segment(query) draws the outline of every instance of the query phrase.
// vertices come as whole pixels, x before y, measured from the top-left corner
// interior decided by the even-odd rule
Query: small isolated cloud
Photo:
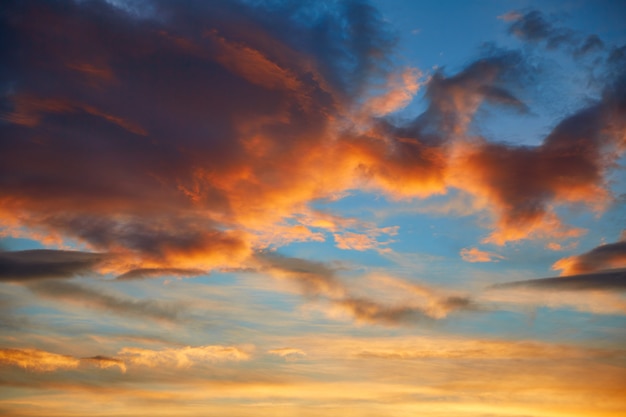
[[[520,13],[516,11],[511,11],[499,16],[497,18],[506,22],[516,21],[521,19],[523,15]]]
[[[373,237],[366,234],[354,233],[350,232],[340,233],[342,234],[337,233],[333,235],[338,248],[346,250],[351,250],[364,251],[377,248],[379,244],[377,240]]]
[[[497,262],[501,259],[505,258],[501,255],[486,251],[482,251],[477,248],[465,248],[461,250],[460,254],[463,260],[467,262],[473,263],[488,262]]]
[[[123,373],[125,373],[127,369],[125,362],[121,359],[117,358],[99,355],[85,358],[81,358],[81,361],[93,364],[99,368],[104,369],[116,367]]]
[[[286,359],[291,361],[296,360],[307,355],[302,349],[287,347],[283,347],[285,348],[280,348],[269,350],[268,353],[274,355],[279,356]]]
[[[0,364],[16,366],[32,371],[41,372],[50,372],[59,370],[72,369],[76,368],[80,365],[80,360],[70,356],[57,354],[37,349],[0,349]]]
[[[579,242],[575,241],[574,241],[567,244],[563,244],[556,242],[550,242],[545,245],[545,248],[550,250],[553,251],[562,251],[575,249],[578,245]]]

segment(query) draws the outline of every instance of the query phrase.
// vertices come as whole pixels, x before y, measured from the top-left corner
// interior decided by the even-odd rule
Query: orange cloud
[[[419,79],[422,75],[419,70],[412,68],[408,68],[401,72],[390,74],[387,84],[383,88],[385,91],[381,94],[372,96],[362,107],[368,117],[372,115],[375,116],[383,116],[406,107],[411,101],[421,86]]]
[[[132,347],[124,348],[118,352],[118,356],[126,362],[130,364],[151,367],[170,367],[187,368],[196,364],[200,364],[227,361],[244,361],[250,358],[249,348],[243,348],[231,346],[210,345],[194,347],[171,348],[156,350]]]
[[[480,262],[496,262],[500,259],[504,259],[504,257],[500,255],[490,252],[482,251],[477,248],[463,248],[460,253],[461,256],[464,261],[473,263]]]
[[[483,142],[459,144],[452,180],[460,188],[487,200],[496,217],[494,230],[485,242],[501,245],[507,242],[534,237],[543,238],[548,237],[564,239],[580,236],[584,231],[570,226],[564,225],[553,211],[553,205],[558,202],[565,204],[579,202],[587,204],[593,209],[599,211],[607,205],[609,195],[602,183],[602,170],[601,159],[595,157],[593,153],[581,151],[563,154],[548,143],[536,148],[517,148]]]
[[[91,3],[73,3],[64,7],[35,3],[13,11],[22,18],[7,23],[25,55],[11,67],[15,88],[7,98],[8,111],[2,114],[3,146],[0,150],[0,176],[12,179],[0,184],[0,222],[14,233],[28,233],[39,240],[82,244],[89,249],[116,254],[109,270],[120,274],[132,269],[207,270],[238,267],[256,251],[297,241],[324,241],[325,235],[317,227],[333,233],[340,247],[364,250],[376,244],[361,230],[346,230],[346,222],[311,215],[311,201],[339,198],[356,189],[382,193],[392,199],[424,198],[458,189],[474,197],[493,217],[487,242],[498,244],[529,238],[563,239],[580,236],[584,231],[564,224],[554,211],[557,206],[582,203],[598,213],[611,201],[606,181],[607,171],[623,150],[624,119],[618,90],[562,121],[539,147],[517,147],[468,138],[468,128],[484,103],[527,111],[510,87],[524,59],[520,54],[502,53],[477,60],[458,73],[447,77],[441,70],[425,81],[427,110],[404,125],[383,117],[407,104],[420,88],[419,73],[414,69],[395,70],[387,65],[393,44],[383,18],[366,4],[355,3],[335,14],[311,5],[298,6],[313,19],[330,19],[339,32],[317,39],[309,26],[294,26],[286,11],[270,24],[249,5],[238,4],[219,11],[209,2],[197,11],[205,23],[199,26],[181,26],[189,11],[176,5],[162,5],[165,20],[139,20],[107,4],[100,7],[118,11],[103,14]],[[106,90],[84,81],[84,77],[109,83]],[[367,47],[353,49],[365,38]],[[364,13],[349,13],[352,7]]]
[[[341,234],[334,234],[334,238],[336,243],[336,246],[341,249],[348,250],[352,249],[353,250],[363,251],[376,248],[379,244],[376,239],[370,236],[364,234],[360,234],[348,232]]]
[[[0,363],[7,365],[11,365],[38,372],[50,372],[62,369],[73,369],[79,367],[80,360],[69,356],[52,353],[36,349],[0,349]]]

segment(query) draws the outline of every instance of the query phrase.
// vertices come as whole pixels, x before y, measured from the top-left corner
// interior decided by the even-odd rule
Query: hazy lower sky
[[[61,0],[4,1],[0,14],[0,412],[7,417],[149,416],[580,417],[624,416],[626,409],[626,3],[622,1],[495,1]]]

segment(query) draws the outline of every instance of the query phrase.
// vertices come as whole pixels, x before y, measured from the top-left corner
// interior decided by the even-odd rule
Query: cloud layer
[[[563,239],[580,235],[583,231],[563,224],[553,207],[581,203],[602,211],[611,199],[605,175],[624,148],[624,74],[613,75],[601,99],[563,119],[539,146],[529,147],[490,141],[472,134],[472,124],[480,107],[487,105],[527,112],[529,107],[513,93],[525,82],[525,57],[521,52],[493,50],[452,76],[439,70],[423,81],[417,69],[392,67],[394,35],[377,10],[365,2],[349,2],[330,5],[230,2],[177,4],[155,1],[138,13],[103,2],[50,1],[13,2],[2,14],[2,30],[12,42],[10,57],[0,80],[3,86],[1,160],[2,224],[12,235],[33,237],[48,243],[80,242],[95,251],[113,253],[117,262],[108,266],[126,279],[166,272],[187,275],[216,268],[238,266],[257,250],[294,241],[323,240],[331,230],[340,248],[363,251],[378,247],[370,237],[300,221],[315,215],[308,203],[323,198],[336,198],[352,188],[380,192],[391,198],[429,197],[455,188],[470,193],[493,218],[486,242],[499,244],[522,239],[550,236]],[[514,19],[510,31],[529,41],[557,36],[541,17],[531,13]],[[422,87],[429,107],[410,122],[398,125],[385,115],[407,104]]]

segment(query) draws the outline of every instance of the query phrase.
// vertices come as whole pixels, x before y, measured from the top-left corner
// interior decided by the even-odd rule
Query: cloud
[[[181,348],[170,348],[159,350],[155,350],[132,347],[128,347],[124,348],[118,352],[118,356],[126,362],[130,364],[151,367],[167,367],[188,368],[192,366],[225,361],[244,361],[250,358],[249,348],[247,349],[232,346],[210,345],[193,347],[189,346]]]
[[[527,108],[525,104],[515,96],[511,89],[520,81],[523,74],[526,69],[523,55],[516,51],[494,50],[472,62],[458,73],[447,77],[442,70],[437,71],[431,78],[427,85],[426,96],[430,102],[426,111],[415,119],[412,128],[423,134],[428,133],[438,135],[440,140],[449,141],[464,136],[479,107],[485,102],[496,104],[525,112]]]
[[[69,356],[57,354],[36,349],[0,349],[0,364],[11,365],[38,372],[50,372],[60,370],[77,368],[80,364],[80,360]]]
[[[116,277],[117,280],[136,280],[148,278],[152,278],[166,276],[187,277],[191,277],[206,274],[206,272],[198,269],[167,268],[141,268],[139,269],[134,269],[124,273]]]
[[[365,234],[361,234],[349,232],[346,232],[342,234],[334,234],[335,243],[338,248],[346,250],[353,250],[364,251],[377,248],[379,244],[374,237]]]
[[[116,357],[111,357],[99,355],[91,357],[77,358],[72,356],[57,354],[37,349],[0,349],[0,365],[6,365],[17,366],[30,371],[41,372],[51,372],[70,369],[76,369],[83,365],[93,365],[101,369],[117,367],[122,373],[126,373],[129,366],[139,366],[169,368],[188,368],[193,366],[226,361],[244,361],[250,358],[251,346],[240,347],[216,345],[175,348],[169,348],[158,350],[154,350],[135,347],[125,347],[118,352]]]
[[[551,23],[547,21],[541,12],[536,10],[532,10],[524,14],[507,14],[507,20],[512,22],[509,31],[516,36],[525,41],[536,42],[546,41],[548,47],[553,48],[565,43],[569,43],[573,42],[573,35],[572,31],[564,28],[556,27]]]
[[[526,113],[530,110],[519,95],[531,66],[522,52],[492,49],[454,75],[440,69],[426,78],[415,68],[393,67],[395,35],[379,12],[367,2],[298,3],[202,2],[179,3],[147,1],[142,13],[105,2],[33,1],[10,4],[0,23],[14,44],[0,83],[8,87],[0,101],[0,132],[5,139],[0,146],[0,218],[7,233],[48,242],[81,243],[93,251],[116,254],[109,271],[120,275],[129,271],[207,271],[239,267],[261,250],[298,241],[324,241],[325,235],[308,222],[313,200],[338,198],[355,189],[378,192],[392,199],[428,197],[458,189],[480,201],[493,217],[488,242],[497,244],[549,235],[561,240],[584,232],[562,223],[555,206],[584,203],[599,212],[611,201],[606,175],[623,150],[624,114],[622,72],[612,74],[603,97],[560,122],[539,147],[509,145],[476,137],[471,127],[484,104]],[[508,15],[514,32],[530,40],[553,39],[562,32],[534,12],[521,16]],[[341,247],[364,251],[375,243],[336,223],[331,231]],[[388,116],[411,100],[422,87],[427,110],[405,124]],[[591,36],[580,44],[580,50],[599,50],[601,39]]]
[[[268,353],[274,355],[279,356],[288,360],[295,360],[304,356],[306,356],[306,352],[298,348],[284,347],[285,348],[280,348],[268,350]]]
[[[622,240],[618,242],[601,245],[585,253],[561,259],[552,266],[553,269],[562,271],[562,275],[570,275],[600,272],[605,270],[626,267],[626,240]]]
[[[291,280],[297,283],[302,293],[308,296],[324,296],[333,297],[344,293],[346,290],[336,276],[336,268],[326,263],[291,257],[287,257],[274,252],[260,252],[255,257],[256,263],[261,272],[269,272],[273,277]]]
[[[570,291],[589,291],[594,290],[617,291],[626,291],[626,270],[610,270],[586,274],[536,279],[523,281],[517,281],[509,283],[496,285],[494,288],[503,289],[521,287],[531,288],[539,290]]]
[[[117,367],[122,373],[126,373],[127,369],[125,362],[121,359],[117,358],[99,355],[85,358],[81,358],[81,361],[92,363],[99,368],[104,369],[113,367]]]
[[[463,311],[479,311],[483,308],[469,297],[384,275],[373,274],[360,276],[355,280],[344,279],[339,273],[347,267],[339,264],[327,263],[283,256],[274,252],[258,253],[255,259],[257,265],[251,270],[269,273],[272,277],[295,283],[300,293],[309,299],[311,308],[320,310],[330,317],[352,320],[358,322],[390,326],[409,325],[425,321],[443,319],[452,313]]]
[[[554,19],[547,18],[543,13],[537,10],[531,10],[525,13],[515,12],[510,12],[500,17],[505,21],[510,23],[509,32],[524,41],[534,43],[544,43],[548,49],[562,48],[566,48],[575,58],[579,58],[591,53],[601,51],[605,49],[605,43],[595,34],[584,36],[582,34],[568,28],[555,25]]]
[[[62,278],[68,278],[95,273],[96,267],[108,258],[106,254],[75,251],[37,249],[39,250],[9,251],[0,251],[0,281],[25,281]]]
[[[344,296],[329,299],[327,305],[322,306],[328,316],[336,318],[349,318],[361,323],[377,324],[389,326],[410,325],[417,323],[443,319],[454,313],[480,311],[484,309],[470,297],[388,276],[374,275],[360,277],[358,286],[351,286]]]
[[[544,140],[541,145],[534,147],[490,143],[482,140],[459,144],[455,166],[454,182],[459,188],[488,200],[496,218],[492,234],[486,238],[485,242],[497,244],[533,237],[547,237],[563,239],[580,236],[584,231],[564,224],[554,212],[552,205],[581,203],[598,212],[604,210],[612,199],[605,176],[608,170],[623,152],[623,133],[626,129],[624,108],[619,97],[624,86],[617,85],[615,89],[609,90],[602,100],[587,107],[562,120]]]
[[[151,13],[136,13],[106,2],[34,1],[12,4],[2,16],[2,26],[22,53],[10,59],[0,83],[14,86],[2,99],[2,165],[3,225],[17,235],[26,230],[50,240],[74,239],[99,251],[122,253],[135,269],[162,268],[208,269],[236,265],[251,254],[252,248],[265,245],[267,232],[277,223],[304,210],[308,201],[343,191],[353,184],[352,172],[358,161],[348,163],[339,175],[329,175],[336,162],[325,153],[353,107],[368,90],[372,79],[390,79],[390,91],[376,107],[389,111],[405,104],[417,87],[413,70],[387,71],[387,55],[396,40],[376,9],[364,2],[257,5],[245,2],[177,4],[155,1],[144,4]]]
[[[490,252],[486,251],[482,251],[477,248],[463,248],[460,253],[461,256],[464,261],[473,263],[480,262],[496,262],[500,259],[504,259],[504,257],[500,255]]]
[[[391,325],[406,324],[418,322],[422,320],[431,319],[422,308],[405,305],[393,306],[386,305],[370,299],[349,297],[344,299],[336,300],[333,304],[334,309],[340,314],[347,314],[358,322]]]
[[[160,321],[175,322],[181,319],[182,307],[176,304],[163,302],[158,300],[141,300],[125,296],[119,296],[97,289],[69,282],[55,281],[43,281],[29,284],[28,288],[38,295],[63,302],[102,310],[126,317],[145,318]]]
[[[419,79],[422,75],[419,71],[413,68],[408,68],[403,72],[390,74],[388,82],[385,84],[383,93],[372,97],[366,102],[363,108],[367,115],[382,116],[392,113],[407,106],[412,100],[421,86]]]
[[[363,358],[399,360],[442,359],[475,359],[492,360],[515,359],[540,359],[586,358],[592,356],[605,357],[618,356],[624,353],[619,350],[578,348],[571,346],[528,341],[513,341],[479,340],[450,340],[448,344],[429,341],[424,341],[425,348],[413,347],[374,346],[360,350],[358,348],[353,351],[354,355]]]

